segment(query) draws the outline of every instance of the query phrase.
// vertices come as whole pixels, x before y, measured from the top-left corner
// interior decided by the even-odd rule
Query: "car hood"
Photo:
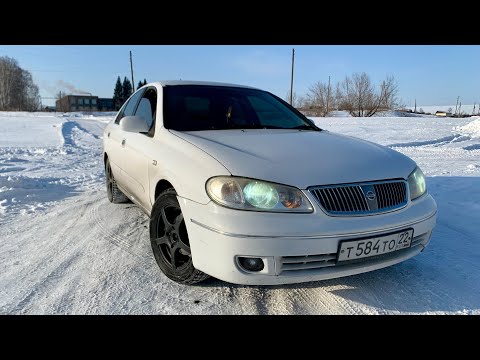
[[[294,186],[304,189],[310,186],[370,181],[399,178],[406,179],[416,166],[413,160],[389,148],[363,140],[326,131],[270,130],[266,128],[256,130],[224,130],[185,132],[171,131],[171,132],[206,152],[223,164],[233,175],[260,179]]]

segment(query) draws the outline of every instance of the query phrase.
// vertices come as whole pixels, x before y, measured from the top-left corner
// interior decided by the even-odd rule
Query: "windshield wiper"
[[[286,128],[269,125],[253,124],[229,124],[228,128],[226,129],[286,129]]]
[[[229,123],[227,127],[223,128],[224,127],[220,128],[217,129],[226,130],[239,130],[243,129],[247,130],[252,129],[273,129],[294,130],[306,130],[321,131],[321,129],[320,128],[308,125],[302,125],[291,128],[271,125],[253,124],[239,124]]]
[[[323,129],[309,125],[301,125],[292,128],[290,129],[303,130],[307,130],[320,131]]]

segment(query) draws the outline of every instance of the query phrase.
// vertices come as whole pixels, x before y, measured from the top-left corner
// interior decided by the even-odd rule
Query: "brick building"
[[[69,112],[82,111],[86,112],[99,111],[114,111],[113,103],[113,99],[105,98],[99,98],[98,96],[86,95],[67,95],[56,101],[56,107],[57,111],[64,112]]]

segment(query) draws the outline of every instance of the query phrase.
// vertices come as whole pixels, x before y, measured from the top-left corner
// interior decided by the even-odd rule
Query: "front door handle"
[[[121,143],[122,146],[125,146],[126,140],[127,139],[123,139]]]
[[[152,163],[155,167],[157,164],[157,160],[152,160]]]

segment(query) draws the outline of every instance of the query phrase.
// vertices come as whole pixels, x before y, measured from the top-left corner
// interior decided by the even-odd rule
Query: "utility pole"
[[[414,113],[416,113],[417,109],[416,111],[416,98],[415,101]]]
[[[330,76],[329,76],[327,92],[326,108],[326,112],[325,116],[328,116],[329,111],[329,107],[330,91]]]
[[[293,86],[294,68],[294,50],[292,47],[292,62],[291,77],[290,94],[290,105],[293,106]]]
[[[135,85],[133,71],[132,54],[131,50],[130,52],[130,61],[131,69],[132,85],[132,93],[135,92]]]

